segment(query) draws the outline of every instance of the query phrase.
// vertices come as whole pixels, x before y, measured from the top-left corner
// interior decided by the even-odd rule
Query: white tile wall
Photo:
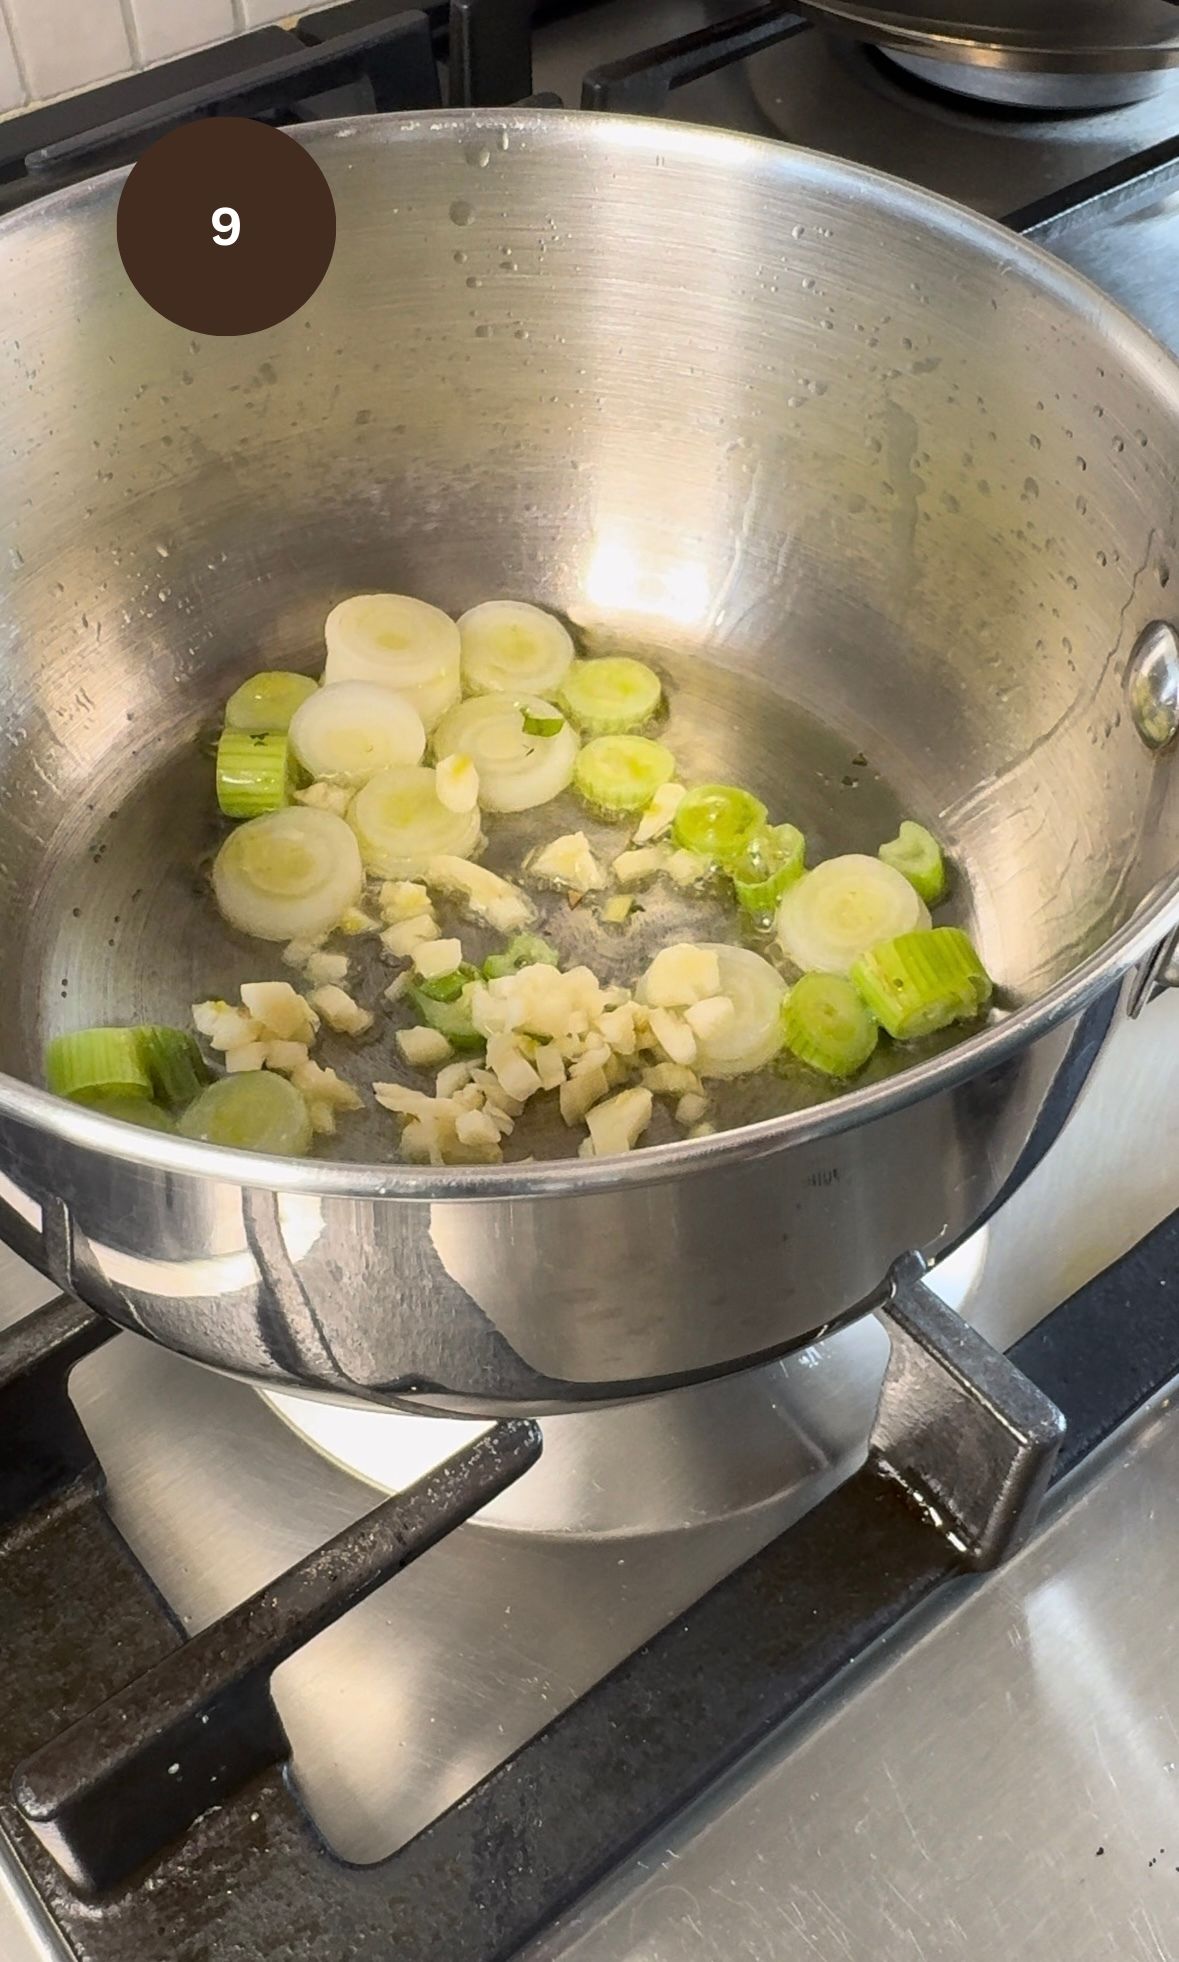
[[[333,0],[0,0],[0,115],[9,114],[29,104],[73,92],[216,42],[239,32],[331,4]]]

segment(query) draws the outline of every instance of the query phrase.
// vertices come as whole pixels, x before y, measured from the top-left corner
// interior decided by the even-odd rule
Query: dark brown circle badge
[[[244,335],[276,325],[304,304],[320,284],[332,258],[337,228],[331,191],[317,163],[303,146],[280,130],[243,118],[216,117],[186,125],[159,139],[134,166],[124,186],[117,211],[117,246],[129,279],[151,307],[168,320],[198,334]]]

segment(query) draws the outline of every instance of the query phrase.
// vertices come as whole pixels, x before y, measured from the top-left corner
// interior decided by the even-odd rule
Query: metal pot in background
[[[1179,747],[1164,727],[1172,668],[1165,626],[1179,582],[1179,369],[1111,302],[1039,251],[954,206],[888,179],[788,148],[667,124],[540,112],[452,113],[303,129],[336,197],[339,244],[327,279],[304,311],[277,329],[240,339],[196,339],[151,314],[128,285],[111,245],[119,175],[65,191],[0,226],[8,277],[0,304],[0,884],[12,985],[0,1045],[0,1218],[19,1250],[112,1317],[198,1359],[279,1385],[466,1413],[577,1407],[710,1376],[798,1344],[877,1298],[900,1254],[947,1252],[1018,1184],[1063,1125],[1106,1034],[1179,924]],[[126,1128],[38,1091],[43,1040],[61,1026],[184,1018],[192,1000],[257,976],[266,952],[221,928],[197,873],[211,799],[198,733],[250,666],[317,666],[327,608],[348,590],[412,590],[455,611],[496,592],[522,594],[656,654],[708,742],[700,757],[788,810],[827,849],[870,849],[905,812],[935,822],[961,872],[963,913],[1004,990],[1008,1019],[906,1073],[816,1108],[616,1159],[435,1170],[398,1165],[388,1119],[355,1120],[351,1163],[280,1162]],[[380,1053],[326,1052],[360,1081],[391,1071]],[[840,780],[862,749],[875,774]]]
[[[899,67],[932,85],[982,101],[1032,110],[1112,107],[1140,100],[1175,83],[1179,59],[1179,14],[1172,0],[914,0],[906,6],[881,6],[873,0],[806,0],[803,11],[822,23],[884,49]]]

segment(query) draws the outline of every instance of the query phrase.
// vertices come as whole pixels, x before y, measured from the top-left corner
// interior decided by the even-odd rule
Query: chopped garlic
[[[412,1067],[427,1068],[446,1062],[452,1055],[451,1045],[440,1031],[425,1025],[397,1031],[395,1040],[403,1059]]]
[[[318,1027],[318,1019],[311,1005],[287,981],[244,983],[239,991],[245,1008],[272,1037],[282,1040],[311,1043]]]
[[[413,963],[416,971],[426,980],[434,980],[453,973],[459,966],[462,960],[462,946],[457,937],[423,942],[414,948]]]
[[[510,1096],[490,1070],[474,1067],[472,1071],[473,1085],[479,1088],[487,1107],[497,1110],[512,1118],[518,1117],[524,1110],[524,1103]]]
[[[357,1091],[333,1070],[310,1060],[291,1073],[291,1082],[309,1098],[316,1098],[339,1110],[357,1110],[363,1108],[363,1100]]]
[[[261,1070],[265,1064],[267,1044],[261,1040],[239,1044],[225,1051],[225,1065],[227,1072],[232,1073]]]
[[[729,996],[717,995],[689,1005],[684,1012],[684,1019],[700,1042],[707,1042],[727,1027],[735,1018],[735,1004]]]
[[[354,792],[348,787],[318,781],[301,790],[295,792],[295,802],[312,808],[325,810],[342,817],[346,815]]]
[[[642,849],[628,849],[613,860],[611,867],[612,874],[617,883],[626,886],[639,884],[655,876],[667,867],[669,855],[664,846],[649,846]]]
[[[435,789],[438,800],[446,809],[455,813],[464,813],[473,810],[477,804],[480,785],[476,768],[470,756],[457,752],[440,760],[435,767]]]
[[[338,923],[338,931],[350,936],[356,936],[376,931],[378,927],[378,921],[358,907],[347,908]]]
[[[544,1090],[558,1089],[564,1081],[566,1074],[564,1059],[556,1045],[550,1042],[538,1045],[533,1058],[533,1064]]]
[[[721,993],[719,960],[716,952],[709,948],[683,943],[665,949],[656,955],[643,978],[642,993],[644,1001],[652,1008],[682,1008]]]
[[[485,867],[448,855],[440,855],[429,861],[426,871],[427,882],[432,887],[463,902],[470,912],[503,934],[512,934],[530,925],[536,917],[534,905],[518,888]]]
[[[455,1129],[460,1142],[469,1145],[498,1146],[501,1134],[498,1126],[490,1115],[480,1110],[462,1111],[456,1120]]]
[[[671,1061],[683,1065],[690,1065],[696,1060],[697,1050],[696,1038],[683,1016],[671,1009],[655,1008],[650,1011],[649,1018],[651,1033]]]
[[[207,1039],[214,1048],[225,1050],[242,1043],[257,1040],[263,1032],[244,1008],[231,1005],[219,998],[192,1005],[191,1012],[194,1025],[199,1033]]]
[[[542,1088],[541,1079],[531,1064],[511,1037],[504,1034],[491,1036],[487,1045],[487,1065],[507,1094],[522,1103]]]
[[[440,938],[440,930],[436,921],[431,913],[412,916],[390,925],[379,936],[383,947],[394,958],[404,959],[412,957],[415,949],[425,942]]]
[[[614,895],[606,901],[602,907],[600,917],[604,923],[614,925],[623,925],[635,904],[633,895]]]
[[[339,1033],[355,1036],[363,1034],[372,1026],[374,1018],[372,1013],[358,1004],[345,990],[335,985],[325,985],[315,990],[310,998],[312,1005],[329,1027]]]
[[[701,1092],[701,1082],[696,1073],[683,1065],[669,1062],[663,1062],[643,1070],[642,1083],[656,1094],[674,1095],[678,1097],[688,1093],[697,1094]]]
[[[688,1092],[681,1097],[676,1105],[675,1116],[677,1122],[686,1127],[694,1125],[703,1118],[708,1107],[708,1100],[702,1093]]]
[[[604,1071],[599,1067],[580,1076],[569,1078],[559,1089],[559,1102],[561,1115],[565,1123],[570,1127],[582,1121],[592,1106],[608,1095],[610,1086]]]
[[[641,846],[663,835],[670,826],[675,813],[685,794],[685,786],[673,781],[660,786],[643,813],[632,842],[637,846]]]
[[[444,1162],[439,1142],[437,1125],[424,1119],[413,1119],[404,1126],[401,1136],[401,1149],[403,1157],[412,1162],[440,1165]]]
[[[435,1094],[441,1097],[449,1097],[471,1085],[471,1066],[461,1060],[449,1063],[440,1070],[435,1082]]]
[[[580,1057],[569,1066],[569,1077],[579,1077],[594,1069],[605,1069],[612,1059],[612,1053],[608,1043],[599,1038],[588,1040]]]
[[[307,1098],[308,1111],[313,1132],[319,1135],[334,1135],[336,1127],[334,1110],[330,1103],[322,1099]]]
[[[651,1120],[653,1105],[652,1093],[646,1088],[635,1087],[623,1090],[589,1111],[586,1120],[596,1157],[631,1150]]]
[[[314,986],[342,983],[348,972],[348,960],[346,955],[317,950],[311,954],[304,967],[305,976]]]
[[[525,867],[526,872],[537,880],[582,893],[604,889],[607,883],[606,875],[594,855],[585,832],[579,831],[559,837],[532,854]]]
[[[638,1044],[636,1008],[634,1002],[628,1002],[603,1012],[598,1018],[597,1026],[600,1033],[613,1051],[622,1056],[630,1056],[635,1054]]]
[[[379,889],[378,904],[382,919],[389,925],[415,917],[430,914],[433,908],[425,885],[407,880],[385,881]]]
[[[424,1092],[396,1083],[375,1082],[372,1087],[378,1103],[395,1114],[432,1120],[439,1108],[440,1100]],[[400,1034],[415,1033],[412,1031],[404,1031]],[[439,1033],[431,1029],[430,1034]]]
[[[308,1046],[304,1043],[295,1041],[275,1039],[265,1042],[265,1067],[280,1073],[291,1073],[308,1060]]]
[[[690,1139],[699,1139],[714,1135],[716,1126],[706,1121],[695,1124],[688,1134]]]
[[[309,961],[319,950],[322,944],[322,937],[316,939],[304,938],[294,939],[283,948],[281,957],[284,963],[298,969],[304,969]]]
[[[674,883],[683,888],[688,888],[702,884],[714,875],[715,867],[710,859],[685,849],[680,849],[672,852],[666,861],[665,870]]]

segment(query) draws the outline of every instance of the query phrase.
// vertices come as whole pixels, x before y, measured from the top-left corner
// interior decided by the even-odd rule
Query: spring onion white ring
[[[552,703],[534,696],[517,698],[507,694],[484,694],[469,699],[449,710],[435,732],[434,751],[442,758],[458,751],[470,758],[478,774],[480,801],[485,809],[495,812],[518,812],[547,803],[567,787],[573,776],[578,747],[576,734]],[[554,723],[557,732],[549,736],[528,734],[525,728],[526,712],[534,724]]]
[[[372,682],[352,681],[329,684],[305,700],[292,714],[288,736],[295,758],[311,778],[358,788],[381,768],[417,764],[425,753],[426,735],[418,710],[405,698]]]
[[[330,613],[324,626],[327,651],[324,680],[328,684],[346,681],[367,681],[393,690],[415,706],[428,732],[461,693],[459,627],[441,610],[409,596],[394,594],[356,595],[339,603]]]
[[[462,681],[470,694],[506,693],[546,697],[554,695],[574,658],[574,645],[564,625],[552,615],[529,603],[492,599],[470,609],[459,617]]]
[[[930,925],[929,914],[918,893],[903,875],[874,857],[849,853],[823,862],[787,889],[778,908],[776,932],[783,951],[799,970],[848,974],[856,960],[874,944]]]
[[[320,936],[330,930],[348,907],[356,905],[363,889],[364,871],[356,838],[346,822],[330,812],[294,805],[239,825],[223,843],[213,867],[213,886],[220,911],[231,924],[262,939],[280,941]]]
[[[349,809],[348,822],[368,872],[385,879],[411,879],[423,875],[431,861],[440,856],[470,858],[480,839],[479,809],[456,812],[447,808],[438,797],[434,769],[421,765],[385,769],[375,774],[356,794]]]

